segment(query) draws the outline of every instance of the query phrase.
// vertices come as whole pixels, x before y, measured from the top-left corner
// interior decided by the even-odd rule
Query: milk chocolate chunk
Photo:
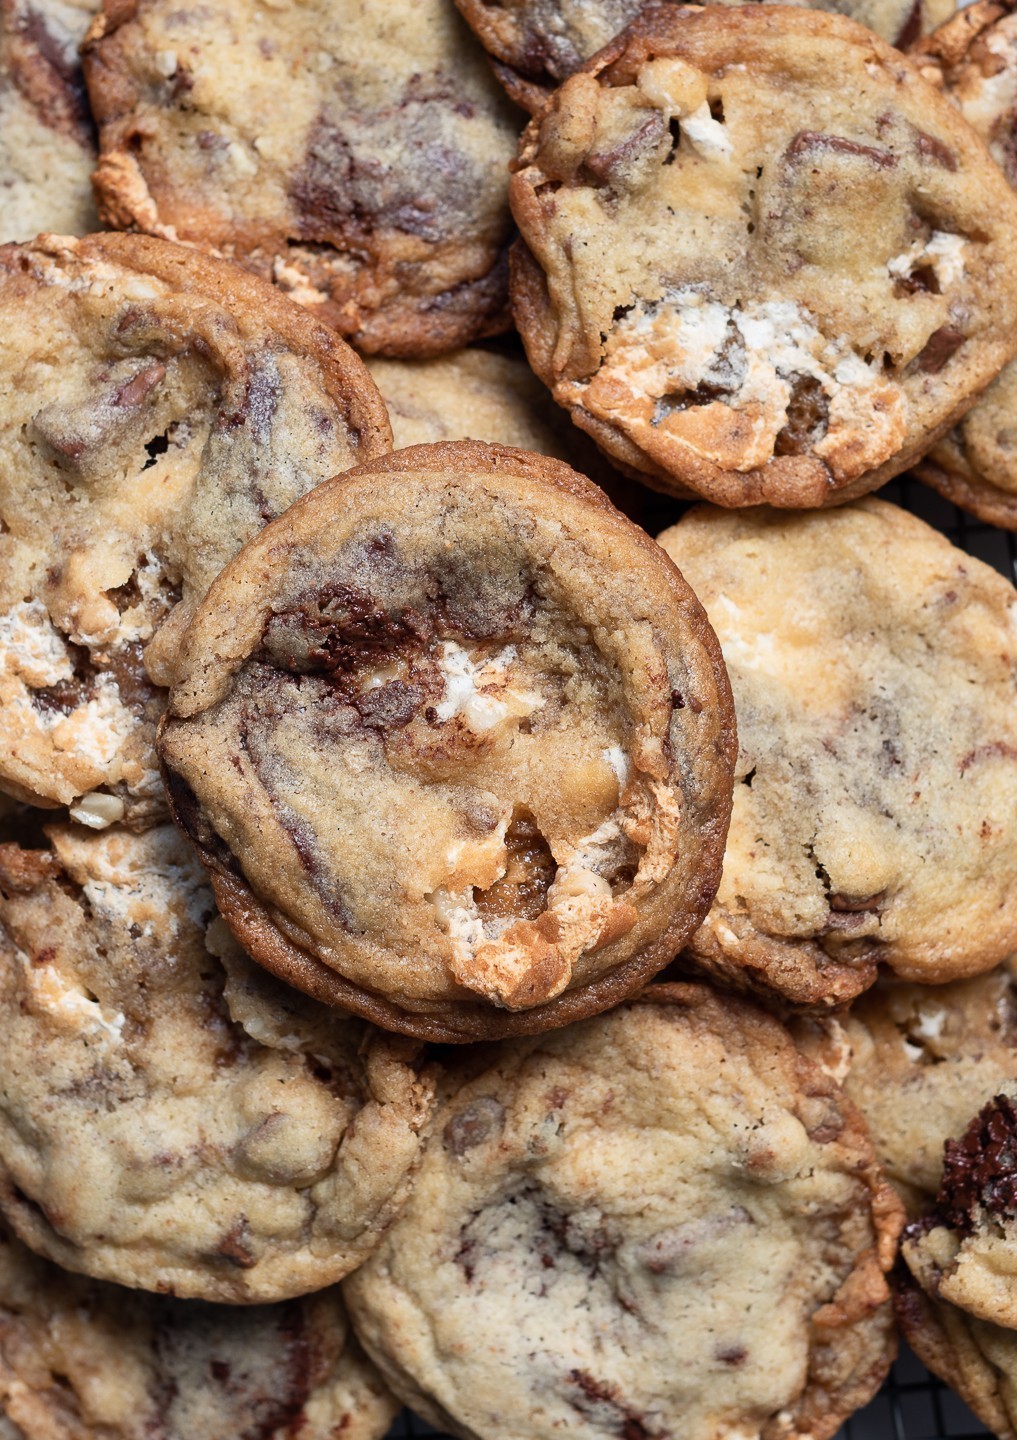
[[[263,964],[311,993],[409,1033],[451,1041],[539,1030],[613,1004],[666,964],[703,915],[716,886],[729,808],[734,739],[726,675],[701,608],[662,551],[615,510],[598,489],[559,462],[502,447],[460,442],[407,449],[321,487],[248,548],[214,585],[188,633],[160,749],[177,816],[208,866],[221,909],[246,948]]]

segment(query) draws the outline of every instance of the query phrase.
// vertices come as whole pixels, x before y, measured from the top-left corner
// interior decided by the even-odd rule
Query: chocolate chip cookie
[[[600,1440],[626,1435],[651,1440],[828,1436],[875,1391],[894,1353],[884,1269],[891,1262],[900,1218],[898,1201],[882,1180],[859,1116],[828,1076],[801,1056],[777,1022],[746,1002],[695,986],[649,985],[638,1001],[562,1031],[502,1046],[466,1079],[454,1070],[411,1199],[381,1247],[343,1287],[355,1329],[390,1385],[426,1419],[468,1440],[511,1434],[521,1440],[580,1432]]]
[[[737,514],[699,506],[660,539],[703,602],[718,634],[732,680],[740,742],[733,813],[721,886],[711,914],[689,944],[690,957],[726,983],[760,988],[799,1005],[838,1005],[870,986],[881,963],[906,979],[937,984],[990,970],[1017,947],[1017,593],[1009,582],[904,510],[869,498],[830,512],[785,516],[763,509]]]
[[[853,21],[807,9],[749,5],[655,8],[564,83],[524,135],[510,196],[523,241],[514,254],[513,304],[532,364],[559,401],[610,456],[659,488],[686,488],[726,506],[822,507],[870,491],[912,462],[955,422],[1013,355],[1017,340],[1017,197],[953,106],[894,50]]]
[[[164,811],[153,746],[178,634],[211,580],[248,537],[318,482],[389,447],[391,434],[381,398],[362,363],[337,336],[263,283],[224,263],[149,237],[112,235],[77,241],[46,236],[31,245],[0,247],[0,309],[7,318],[0,343],[0,788],[34,806],[70,805],[75,820],[97,827],[123,819],[144,825]]]
[[[0,845],[0,987],[4,1040],[0,1062],[0,1207],[20,1238],[34,1250],[71,1270],[145,1289],[245,1305],[319,1290],[348,1272],[376,1245],[405,1195],[430,1107],[432,1079],[417,1069],[414,1048],[287,990],[244,957],[216,913],[202,873],[185,841],[169,825],[137,835],[115,828],[94,835],[75,826],[53,826],[47,851]]]
[[[550,93],[648,7],[648,0],[456,0],[458,7],[493,58],[495,71],[511,96],[532,113],[540,109]],[[953,0],[826,0],[814,7],[846,15],[863,23],[892,44],[903,47],[947,19],[954,9]]]
[[[13,1440],[195,1440],[284,1440],[298,1433],[303,1440],[381,1440],[397,1408],[349,1331],[343,1306],[336,1288],[293,1303],[237,1309],[149,1296],[69,1275],[33,1255],[0,1227],[0,1434]]]
[[[288,981],[397,1030],[450,1042],[544,1029],[615,1004],[667,963],[705,913],[716,887],[728,818],[734,743],[729,691],[718,647],[700,606],[667,557],[590,483],[557,461],[506,448],[459,441],[404,450],[324,485],[249,545],[209,592],[185,639],[160,748],[175,812],[209,869],[220,908],[248,951]]]
[[[375,5],[319,0],[297,6],[259,5],[253,0],[214,0],[186,8],[171,0],[109,0],[84,50],[87,83],[99,126],[101,154],[95,180],[102,220],[214,249],[274,281],[367,352],[409,356],[433,355],[508,327],[505,249],[509,238],[506,172],[520,124],[488,71],[485,59],[448,0],[389,0]]]
[[[1017,188],[1017,15],[1006,5],[990,0],[979,0],[930,37],[915,55],[927,73],[935,79],[984,141],[1013,188]],[[991,523],[1017,530],[1017,363],[1011,362],[968,413],[915,468],[919,477],[959,505]]]
[[[29,240],[42,230],[81,235],[98,228],[90,180],[95,158],[95,134],[78,57],[78,47],[93,15],[102,7],[98,0],[0,0],[0,241]]]

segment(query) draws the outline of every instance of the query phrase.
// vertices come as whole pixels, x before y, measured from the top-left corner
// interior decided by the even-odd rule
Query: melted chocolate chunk
[[[1007,1095],[998,1095],[985,1105],[959,1140],[948,1140],[944,1147],[944,1170],[931,1221],[969,1236],[983,1214],[998,1222],[1017,1220],[1017,1107]]]
[[[948,323],[932,333],[923,349],[917,357],[914,363],[917,368],[928,374],[938,374],[949,360],[964,343],[966,338],[963,332]]]
[[[812,156],[817,152],[841,154],[863,158],[880,168],[895,168],[898,160],[890,151],[860,144],[845,137],[813,131],[802,131],[797,133],[788,146],[784,156],[788,161],[795,161]]]
[[[951,172],[955,172],[958,167],[957,157],[947,145],[936,137],[918,129],[915,133],[916,149],[921,157],[930,161]]]
[[[411,608],[392,614],[370,595],[337,583],[306,597],[291,609],[268,619],[261,647],[267,662],[292,673],[323,673],[330,676],[350,675],[363,666],[375,666],[401,652],[414,651],[428,646],[433,636],[433,628],[426,618]]]

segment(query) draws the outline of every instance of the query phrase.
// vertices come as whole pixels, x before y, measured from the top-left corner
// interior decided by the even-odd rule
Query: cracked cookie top
[[[995,0],[979,0],[929,37],[914,56],[927,76],[941,85],[945,94],[980,135],[1012,187],[1017,188],[1017,13]],[[991,523],[1017,530],[1017,362],[1011,362],[962,420],[915,466],[919,477],[958,504]]]
[[[115,828],[97,836],[75,827],[52,826],[48,851],[0,845],[0,994],[5,1039],[0,1062],[0,1207],[23,1242],[68,1269],[139,1288],[238,1304],[281,1299],[315,1290],[346,1275],[374,1247],[404,1197],[430,1108],[431,1078],[416,1071],[414,1048],[286,989],[244,957],[216,913],[203,873],[183,839],[169,825],[137,835]]]
[[[29,240],[41,231],[83,234],[98,228],[90,179],[95,160],[95,135],[77,51],[91,18],[101,7],[101,0],[0,0],[0,241]]]
[[[881,962],[909,980],[939,983],[987,971],[1017,948],[1017,595],[1004,578],[901,509],[869,498],[827,513],[787,516],[765,510],[737,513],[699,507],[659,538],[703,601],[720,640],[732,681],[740,742],[733,812],[720,890],[710,915],[689,945],[690,956],[726,982],[757,987],[800,1005],[835,1005],[870,986]]]
[[[548,95],[648,7],[648,0],[456,0],[459,9],[494,59],[495,72],[511,96],[532,113],[540,109]],[[863,23],[892,44],[903,47],[953,14],[955,0],[824,0],[813,8],[844,14]]]
[[[373,1258],[344,1284],[357,1333],[390,1385],[425,1418],[465,1440],[495,1440],[509,1419],[513,1436],[543,1440],[580,1430],[596,1440],[714,1440],[718,1436],[825,1440],[877,1387],[894,1353],[884,1269],[892,1260],[900,1207],[880,1176],[859,1116],[831,1079],[799,1053],[778,1023],[744,1001],[696,986],[650,985],[635,1002],[562,1031],[502,1046],[466,1078],[453,1069],[409,1204]]]
[[[556,1026],[616,1002],[667,963],[707,908],[716,886],[729,809],[734,739],[728,686],[716,642],[698,603],[663,552],[612,507],[598,489],[559,462],[503,447],[461,441],[401,451],[321,487],[249,546],[213,587],[188,632],[160,746],[175,813],[210,868],[219,906],[251,954],[292,982],[393,1028],[437,1039],[464,1040]]]
[[[660,488],[688,489],[723,504],[819,507],[867,492],[904,468],[962,413],[1012,356],[1017,342],[1017,199],[957,111],[897,53],[855,22],[810,10],[752,6],[652,9],[562,86],[524,134],[510,195],[522,236],[513,271],[513,306],[532,364],[558,400],[609,455]]]
[[[305,1440],[381,1440],[397,1408],[350,1332],[339,1292],[335,1288],[298,1301],[239,1309],[151,1296],[72,1276],[35,1256],[0,1228],[0,1435],[16,1440],[233,1440],[283,1440],[298,1433]]]
[[[389,0],[373,6],[324,0],[294,6],[260,5],[253,0],[216,0],[184,8],[172,0],[108,0],[84,51],[86,76],[101,138],[95,181],[102,220],[214,249],[272,280],[367,352],[416,356],[436,354],[508,327],[505,252],[510,230],[505,175],[520,125],[449,0]]]
[[[35,806],[69,805],[76,820],[97,827],[123,819],[143,825],[164,812],[153,741],[179,631],[211,580],[249,536],[318,482],[388,447],[390,431],[381,399],[363,364],[339,338],[264,284],[226,264],[148,237],[106,236],[77,241],[55,237],[0,249],[0,306],[9,319],[0,336],[0,728],[0,788]]]

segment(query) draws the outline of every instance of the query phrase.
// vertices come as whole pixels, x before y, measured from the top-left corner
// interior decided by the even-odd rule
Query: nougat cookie
[[[52,826],[47,851],[0,845],[0,995],[4,1040],[0,1061],[0,1208],[23,1242],[67,1269],[145,1289],[238,1304],[284,1299],[337,1281],[370,1252],[401,1204],[419,1156],[433,1083],[410,1046],[286,989],[248,961],[223,925],[191,849],[170,825],[137,835],[115,828],[97,835],[72,826]]]
[[[979,0],[928,38],[914,55],[929,76],[942,85],[945,94],[980,135],[1012,187],[1017,188],[1017,13],[995,0]],[[959,505],[988,522],[1017,530],[1017,362],[1011,362],[963,419],[915,467],[920,478]]]
[[[380,6],[321,0],[295,6],[261,6],[253,0],[218,0],[186,8],[172,0],[108,0],[84,50],[86,76],[101,138],[95,181],[101,218],[116,229],[129,226],[212,249],[266,276],[367,352],[409,356],[434,355],[508,327],[505,250],[510,232],[505,173],[517,141],[519,122],[449,0],[387,0]]]
[[[540,109],[548,95],[649,6],[649,0],[456,0],[457,6],[494,59],[495,72],[511,96],[532,113]],[[955,7],[953,0],[824,0],[813,8],[844,14],[863,23],[893,45],[904,46],[949,18]]]
[[[600,1440],[627,1434],[649,1440],[828,1436],[877,1389],[895,1351],[884,1270],[891,1262],[900,1218],[898,1200],[882,1179],[860,1118],[832,1080],[797,1051],[780,1025],[753,1005],[697,986],[650,985],[635,1002],[558,1032],[501,1046],[446,1077],[446,1096],[407,1207],[379,1250],[343,1287],[356,1331],[388,1383],[425,1418],[465,1440],[495,1440],[509,1423],[518,1440],[580,1432]]]
[[[396,449],[427,443],[472,439],[508,445],[567,461],[570,426],[551,400],[524,360],[476,348],[426,360],[412,362],[372,357],[367,364],[387,406]]]
[[[663,6],[647,12],[561,87],[524,135],[510,194],[523,239],[514,254],[513,305],[532,365],[559,401],[610,456],[659,488],[692,491],[727,506],[821,507],[863,494],[905,468],[956,421],[1013,355],[1017,340],[1017,198],[959,113],[899,54],[853,21],[811,10],[750,4],[733,8]]]
[[[227,1440],[282,1440],[298,1433],[305,1440],[382,1440],[397,1407],[351,1334],[337,1288],[298,1301],[239,1309],[147,1295],[72,1276],[35,1256],[0,1227],[0,1435],[17,1440]]]
[[[96,155],[96,139],[77,51],[92,17],[102,6],[98,0],[0,0],[0,242],[31,239],[41,231],[83,234],[98,228],[90,178]]]
[[[391,446],[385,408],[363,364],[337,336],[263,283],[222,262],[149,237],[110,235],[79,240],[45,237],[29,245],[0,247],[0,306],[8,319],[0,338],[0,789],[35,806],[69,805],[76,820],[98,827],[123,819],[142,826],[164,813],[153,745],[179,631],[212,579],[249,536],[321,480]]]
[[[734,741],[729,691],[717,644],[697,601],[665,555],[591,484],[559,462],[503,447],[460,441],[404,450],[322,486],[244,550],[213,586],[186,635],[160,749],[175,813],[209,868],[220,908],[247,950],[284,979],[396,1029],[450,1042],[543,1029],[615,1004],[668,962],[707,909],[717,883],[729,810]]]
[[[736,513],[699,506],[659,538],[704,604],[719,637],[731,677],[740,739],[734,806],[721,887],[708,919],[689,943],[688,956],[726,983],[760,989],[798,1005],[837,1005],[872,985],[880,963],[908,980],[938,984],[988,971],[1017,947],[1017,593],[1008,581],[916,518],[880,500],[868,498],[836,510],[787,516],[765,509]]]

